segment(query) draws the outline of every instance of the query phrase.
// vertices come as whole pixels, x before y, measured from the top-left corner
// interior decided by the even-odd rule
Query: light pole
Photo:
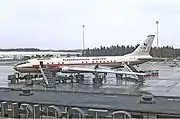
[[[83,50],[82,55],[84,56],[85,45],[84,36],[84,29],[85,25],[82,25],[83,31]]]
[[[156,21],[157,27],[157,55],[158,57],[158,53],[159,41],[159,37],[158,34],[159,36],[158,31],[158,27],[159,21]]]

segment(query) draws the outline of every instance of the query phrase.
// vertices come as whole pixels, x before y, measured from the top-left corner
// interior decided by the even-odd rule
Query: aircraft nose
[[[17,70],[17,66],[14,66],[13,68],[16,72]]]

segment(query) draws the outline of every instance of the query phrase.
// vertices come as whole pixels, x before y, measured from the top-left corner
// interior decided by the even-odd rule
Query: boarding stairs
[[[123,63],[124,68],[131,72],[140,72],[138,70],[131,65],[127,65],[129,64],[123,62],[122,65]],[[136,79],[141,80],[143,79],[143,77],[138,75],[134,75]]]
[[[55,81],[55,77],[53,75],[53,71],[52,73],[51,69],[47,68],[42,68],[40,65],[40,68],[39,68],[43,76],[43,79],[45,83],[47,88],[52,88],[56,86]]]

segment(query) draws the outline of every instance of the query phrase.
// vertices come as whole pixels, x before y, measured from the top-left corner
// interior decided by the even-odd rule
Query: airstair
[[[124,68],[131,72],[138,72],[138,70],[131,65],[129,65],[123,62],[123,64]],[[143,79],[143,76],[135,75],[134,75],[136,79],[141,80]]]
[[[56,86],[55,83],[55,77],[53,76],[53,72],[48,68],[42,68],[40,65],[40,68],[39,68],[43,76],[43,79],[45,83],[47,88],[52,88]]]
[[[126,66],[125,66],[129,71],[134,72],[138,72],[138,70],[131,65],[128,65],[125,63]]]

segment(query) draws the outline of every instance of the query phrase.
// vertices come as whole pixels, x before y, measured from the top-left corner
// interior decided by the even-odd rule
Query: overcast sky
[[[45,49],[67,49],[82,48],[82,24],[86,25],[85,26],[85,47],[94,48],[94,47],[116,45],[116,44],[123,45],[134,45],[139,43],[146,38],[147,35],[152,34],[156,34],[156,20],[160,21],[159,22],[159,35],[160,45],[172,45],[175,47],[180,47],[180,0],[0,0],[0,40],[1,38],[0,48],[18,48],[31,47]],[[156,46],[156,38],[153,45]]]

